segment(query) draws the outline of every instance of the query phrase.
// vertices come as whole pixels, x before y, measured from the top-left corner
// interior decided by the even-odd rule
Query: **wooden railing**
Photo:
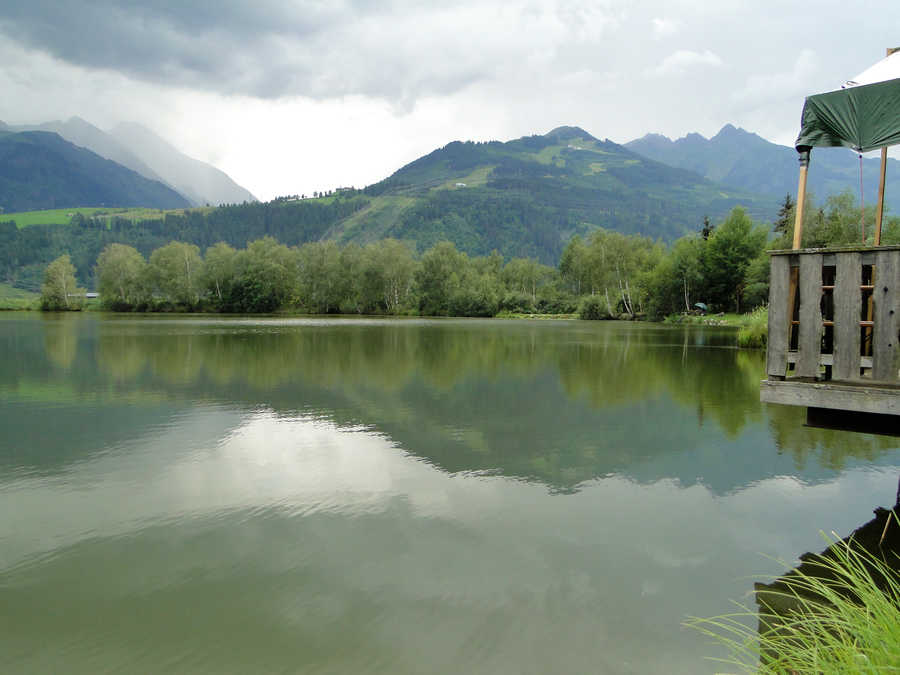
[[[767,380],[831,381],[893,388],[900,384],[900,246],[871,248],[812,249],[772,252],[771,261],[767,362]]]

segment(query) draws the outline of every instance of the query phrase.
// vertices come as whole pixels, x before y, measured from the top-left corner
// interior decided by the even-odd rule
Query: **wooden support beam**
[[[767,365],[767,374],[770,379],[784,379],[786,375],[791,322],[791,317],[788,313],[788,289],[792,274],[789,256],[783,255],[771,256],[770,265],[770,286],[768,324]]]
[[[860,331],[859,322],[861,314],[861,255],[857,252],[848,252],[837,256],[834,297],[834,320],[835,328],[833,353],[834,357],[832,376],[834,380],[858,380],[860,375]]]
[[[799,358],[796,369],[796,376],[814,378],[819,376],[819,362],[821,350],[822,324],[821,304],[822,292],[822,254],[807,254],[800,256],[799,279],[800,302],[799,311],[799,333],[798,344]]]
[[[896,383],[900,380],[898,373],[900,366],[900,348],[898,344],[900,328],[900,268],[898,262],[899,256],[889,251],[878,251],[873,296],[874,313],[873,358],[872,380]]]

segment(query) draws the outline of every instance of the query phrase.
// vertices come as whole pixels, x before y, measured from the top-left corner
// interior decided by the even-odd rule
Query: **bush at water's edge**
[[[762,306],[745,315],[746,321],[741,327],[739,331],[737,340],[740,347],[749,348],[764,348],[767,346],[768,328],[768,310],[767,306]]]

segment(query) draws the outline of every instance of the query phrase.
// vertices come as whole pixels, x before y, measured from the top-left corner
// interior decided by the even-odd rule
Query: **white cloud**
[[[171,3],[155,0],[126,4],[116,0],[10,0],[0,4],[0,119],[10,123],[32,123],[78,115],[104,129],[124,120],[142,123],[193,157],[214,163],[261,198],[375,182],[419,156],[453,140],[505,140],[570,123],[621,143],[654,131],[674,138],[694,131],[709,136],[729,122],[777,141],[793,137],[804,95],[837,86],[881,57],[900,20],[900,3],[889,3],[859,16],[855,31],[868,36],[865,44],[847,39],[842,6],[823,4],[812,45],[828,45],[828,49],[799,51],[795,26],[808,18],[807,5],[787,2],[773,8],[743,1],[655,0],[437,0],[427,5],[406,0],[375,3],[365,0],[224,3],[212,11],[201,3]],[[653,86],[634,86],[647,77]]]
[[[810,81],[816,70],[816,53],[809,49],[802,49],[789,70],[771,73],[754,73],[748,77],[744,86],[732,93],[732,99],[739,103],[752,103],[757,104],[790,97],[801,97],[814,92],[810,91]],[[839,84],[833,88],[839,88]]]
[[[698,67],[718,68],[724,65],[722,59],[716,54],[708,49],[701,52],[681,49],[674,52],[665,57],[659,65],[649,70],[650,75],[663,76],[678,75]]]
[[[657,17],[652,19],[652,28],[654,37],[658,39],[672,35],[678,32],[681,25],[678,20]]]

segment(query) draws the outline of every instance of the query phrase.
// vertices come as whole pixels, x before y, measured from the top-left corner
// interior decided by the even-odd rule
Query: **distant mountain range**
[[[40,131],[30,131],[15,133],[0,130],[0,207],[7,212],[82,206],[142,206],[165,209],[184,208],[190,206],[189,202],[176,191],[158,181],[150,180],[121,165],[65,140],[55,133]]]
[[[270,235],[291,246],[321,239],[361,245],[390,236],[407,242],[421,252],[445,239],[471,255],[487,255],[496,250],[506,258],[531,257],[554,266],[570,238],[598,227],[670,241],[701,228],[705,217],[720,221],[735,205],[743,205],[755,220],[771,221],[777,213],[779,199],[717,184],[694,172],[653,161],[609,140],[599,140],[579,127],[560,127],[544,135],[483,143],[454,141],[403,167],[389,177],[362,190],[347,189],[314,199],[280,199],[266,204],[246,203],[187,214],[142,214],[139,222],[116,221],[109,230],[104,220],[95,227],[61,227],[49,238],[29,227],[9,234],[9,244],[0,244],[0,269],[11,283],[34,286],[46,263],[62,253],[70,252],[81,276],[87,280],[101,246],[113,240],[136,246],[144,255],[175,238],[205,248],[221,240],[242,248],[248,241]],[[106,147],[131,162],[126,150],[159,175],[161,165],[148,153],[133,152],[141,143]]]
[[[738,188],[723,187],[695,173],[651,160],[608,140],[601,141],[579,127],[560,127],[542,136],[532,136],[506,142],[453,142],[399,169],[388,178],[365,189],[370,201],[365,207],[329,227],[323,236],[343,242],[364,242],[386,237],[415,241],[421,250],[445,238],[472,254],[486,254],[495,249],[507,256],[532,256],[554,265],[570,236],[600,227],[669,240],[700,228],[705,216],[718,220],[736,205],[744,205],[756,219],[771,220],[777,211],[777,199]]]
[[[56,133],[68,142],[92,151],[101,157],[111,160],[133,171],[150,180],[163,183],[179,193],[193,206],[229,204],[257,200],[250,192],[233,181],[227,174],[212,166],[187,156],[143,126],[133,123],[123,123],[106,132],[77,117],[73,117],[66,121],[53,121],[40,124],[11,126],[0,123],[0,129],[11,132],[40,131]],[[79,206],[92,206],[96,204],[75,204]]]
[[[627,148],[647,158],[695,172],[715,182],[761,194],[782,197],[789,193],[796,197],[799,163],[795,148],[772,143],[755,134],[727,124],[710,140],[695,132],[674,141],[660,134],[649,134],[625,144]],[[849,189],[859,198],[859,162],[857,154],[846,148],[813,148],[808,177],[808,188],[819,202],[828,196]],[[863,185],[866,205],[875,203],[879,180],[880,158],[863,158]],[[900,162],[889,158],[887,167],[886,203],[900,206]]]

